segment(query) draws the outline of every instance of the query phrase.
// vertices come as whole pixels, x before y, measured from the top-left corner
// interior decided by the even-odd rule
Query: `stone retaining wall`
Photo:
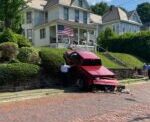
[[[137,76],[144,76],[144,71],[141,69],[136,69],[138,70],[132,69],[110,69],[111,71],[115,73],[118,79],[122,79],[131,78],[135,78]]]

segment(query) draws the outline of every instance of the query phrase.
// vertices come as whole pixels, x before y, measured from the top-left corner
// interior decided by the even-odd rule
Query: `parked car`
[[[102,61],[101,60],[98,56],[91,52],[85,51],[71,51],[73,50],[65,52],[64,57],[65,60],[67,64],[72,66],[71,72],[72,76],[72,80],[73,78],[80,89],[89,89],[93,87],[94,86],[99,86],[101,89],[106,90],[106,89],[112,91],[116,88],[118,84],[118,80],[116,79],[115,74],[102,65]]]

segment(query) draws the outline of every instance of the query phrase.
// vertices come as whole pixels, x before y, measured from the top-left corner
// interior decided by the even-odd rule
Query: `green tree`
[[[111,28],[107,27],[105,30],[104,34],[104,38],[107,40],[115,36],[115,34]]]
[[[112,31],[114,30],[110,29],[112,28],[106,27],[105,31],[100,32],[98,37],[97,40],[98,44],[101,46],[105,47],[109,44],[109,40],[112,38],[117,36],[117,34]]]
[[[17,31],[15,30],[19,29],[21,22],[21,14],[22,10],[26,5],[27,1],[26,3],[25,0],[0,0],[0,20],[4,21],[4,27],[6,28],[10,28],[14,31]]]
[[[99,2],[101,3],[97,3],[96,5],[91,6],[91,9],[94,14],[97,14],[102,16],[109,8],[108,4],[104,2]]]
[[[145,2],[145,3],[140,4],[136,7],[138,8],[136,9],[143,23],[150,22],[150,3],[149,2]]]

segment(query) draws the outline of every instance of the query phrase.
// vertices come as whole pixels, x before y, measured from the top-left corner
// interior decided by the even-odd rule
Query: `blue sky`
[[[118,5],[123,7],[130,11],[131,10],[137,9],[136,8],[136,6],[141,3],[146,2],[150,2],[150,0],[89,0],[87,1],[91,4],[95,4],[95,3],[103,1],[108,3],[109,5],[113,5],[118,6]]]

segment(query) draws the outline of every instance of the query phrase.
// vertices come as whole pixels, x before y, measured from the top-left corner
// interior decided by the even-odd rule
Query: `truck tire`
[[[76,82],[78,88],[83,91],[92,91],[92,86],[88,85],[84,79],[82,78],[78,78]]]

